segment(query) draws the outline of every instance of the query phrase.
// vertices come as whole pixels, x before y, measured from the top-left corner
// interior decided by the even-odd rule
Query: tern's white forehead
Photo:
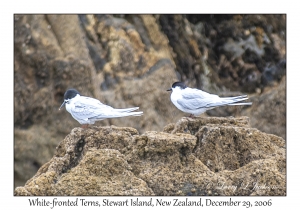
[[[69,100],[79,100],[80,96],[79,94],[75,94],[77,95]]]
[[[181,90],[183,89],[179,86],[176,86],[171,88],[173,89],[171,90],[176,91]]]
[[[74,97],[69,99],[65,99],[65,102],[68,104],[72,102],[73,103],[79,100],[80,100],[80,95],[78,94]]]

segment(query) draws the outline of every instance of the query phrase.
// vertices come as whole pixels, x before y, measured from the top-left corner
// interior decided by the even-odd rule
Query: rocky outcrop
[[[50,161],[43,165],[33,177],[26,182],[25,186],[15,188],[15,195],[32,195],[36,196],[53,195],[141,195],[145,196],[188,195],[286,195],[286,176],[285,141],[280,137],[271,134],[267,134],[249,126],[249,121],[248,117],[234,118],[212,118],[183,118],[176,123],[167,125],[163,132],[149,131],[140,135],[136,129],[128,127],[119,127],[111,126],[101,127],[95,126],[88,129],[74,128],[56,148],[55,154]]]

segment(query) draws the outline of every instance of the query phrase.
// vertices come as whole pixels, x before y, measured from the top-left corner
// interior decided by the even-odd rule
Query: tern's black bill
[[[168,89],[166,90],[168,91],[172,91],[172,88]]]
[[[64,101],[60,107],[59,110],[64,106],[66,101]]]

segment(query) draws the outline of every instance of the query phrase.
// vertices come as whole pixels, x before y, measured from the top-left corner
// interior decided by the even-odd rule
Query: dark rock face
[[[286,138],[285,81],[286,67],[285,58],[286,52],[285,45],[286,15],[14,15],[14,130],[15,187],[23,185],[44,164],[53,156],[55,147],[78,123],[65,110],[57,111],[63,100],[64,92],[69,88],[75,88],[83,95],[97,98],[102,102],[117,108],[139,106],[144,113],[142,117],[132,117],[104,120],[96,124],[100,126],[117,125],[121,127],[134,127],[140,134],[149,131],[161,131],[164,126],[180,119],[185,114],[181,112],[171,103],[167,89],[176,81],[181,80],[189,86],[199,88],[212,93],[224,96],[232,96],[247,92],[253,102],[252,107],[227,107],[210,110],[207,114],[211,116],[249,116],[251,126],[265,132],[270,133]]]
[[[285,66],[286,56],[285,42],[286,32],[286,15],[161,15],[159,19],[163,32],[167,35],[174,52],[178,56],[175,61],[182,80],[186,80],[199,87],[204,88],[208,88],[203,81],[204,74],[212,81],[220,86],[224,86],[233,91],[242,91],[252,93],[259,89],[263,88],[267,85],[280,81],[286,70]]]
[[[183,118],[175,124],[170,124],[165,127],[164,132],[150,131],[140,135],[136,129],[130,128],[121,128],[113,126],[107,127],[93,127],[89,129],[74,128],[56,148],[55,154],[51,160],[40,168],[34,177],[27,181],[24,187],[17,187],[14,195],[33,195],[37,196],[52,195],[141,195],[145,196],[154,195],[161,196],[186,195],[286,195],[286,174],[285,141],[281,138],[271,134],[267,134],[249,126],[247,117],[241,118],[201,118],[197,119]]]

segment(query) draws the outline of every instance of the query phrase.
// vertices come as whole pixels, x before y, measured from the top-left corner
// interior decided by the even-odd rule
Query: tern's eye
[[[65,103],[69,103],[69,99],[65,99]]]

